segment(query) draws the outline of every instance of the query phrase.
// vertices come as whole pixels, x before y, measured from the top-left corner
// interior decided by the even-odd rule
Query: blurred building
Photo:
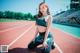
[[[80,0],[71,0],[70,9],[80,9]]]

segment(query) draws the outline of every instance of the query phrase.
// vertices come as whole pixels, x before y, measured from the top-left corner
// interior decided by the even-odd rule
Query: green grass
[[[10,19],[0,19],[0,22],[12,22],[23,21],[28,21],[26,20],[22,20]]]
[[[11,19],[0,19],[0,22],[14,22],[19,20]]]
[[[68,33],[72,34],[72,36],[79,38],[80,38],[80,28],[78,27],[74,27],[63,25],[58,24],[54,24],[52,25],[56,28],[58,28],[64,31],[64,32],[68,32]]]
[[[22,21],[36,21],[34,20],[22,20],[10,19],[0,19],[0,22],[11,22]]]

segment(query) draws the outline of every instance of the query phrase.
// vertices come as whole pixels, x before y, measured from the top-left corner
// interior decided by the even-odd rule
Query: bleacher
[[[63,13],[58,13],[60,14],[53,17],[59,18],[63,18],[75,12],[77,10],[68,10]]]
[[[65,12],[60,14],[60,13],[55,16],[54,17],[53,22],[55,23],[67,25],[74,26],[79,26],[80,28],[80,10],[69,10],[65,11]]]
[[[75,17],[80,18],[80,10],[78,11],[77,11],[67,16],[68,17]]]

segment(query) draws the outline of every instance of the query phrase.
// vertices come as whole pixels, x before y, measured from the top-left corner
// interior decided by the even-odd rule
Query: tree
[[[4,12],[0,11],[0,18],[3,18],[3,13]]]

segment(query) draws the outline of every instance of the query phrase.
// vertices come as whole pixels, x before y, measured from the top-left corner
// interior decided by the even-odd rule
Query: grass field
[[[14,22],[19,20],[11,19],[0,19],[0,22]]]
[[[0,22],[14,22],[19,21],[23,21],[23,20],[19,20],[13,19],[0,19]],[[25,19],[24,22],[25,21],[26,21]]]

